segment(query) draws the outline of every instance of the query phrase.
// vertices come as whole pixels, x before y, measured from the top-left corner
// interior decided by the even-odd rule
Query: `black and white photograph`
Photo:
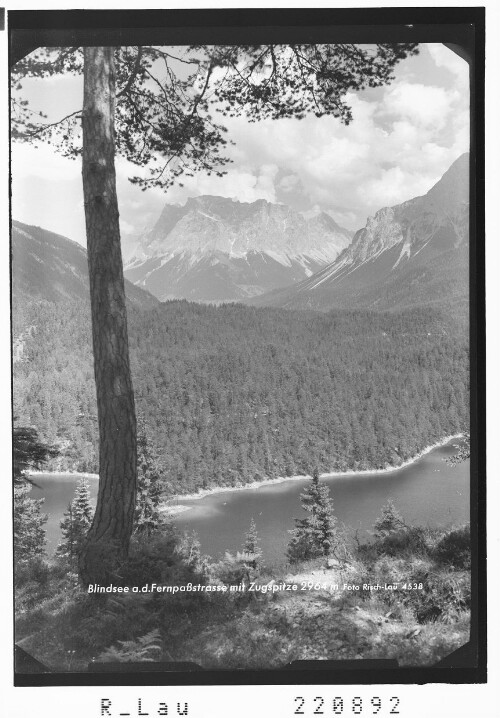
[[[36,23],[38,13],[13,13],[10,28],[11,275],[14,601],[15,672],[21,682],[52,675],[75,676],[158,674],[221,682],[225,673],[253,674],[331,671],[373,669],[391,679],[413,669],[425,683],[428,669],[437,683],[454,670],[470,670],[478,683],[484,654],[478,559],[484,527],[479,505],[484,485],[481,372],[481,265],[484,249],[477,167],[483,153],[476,105],[481,38],[473,19],[413,24],[411,19],[367,23],[360,14],[324,21],[312,10],[310,24],[268,18],[224,18],[209,9],[198,23],[195,11],[158,13],[156,23],[146,13],[104,15],[100,24],[62,10]]]

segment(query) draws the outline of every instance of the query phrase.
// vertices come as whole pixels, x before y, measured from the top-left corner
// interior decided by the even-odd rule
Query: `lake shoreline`
[[[32,477],[48,475],[56,475],[62,477],[76,477],[92,479],[98,479],[100,474],[93,473],[73,471],[26,471],[27,477]]]
[[[161,507],[161,511],[166,514],[172,516],[185,512],[194,507],[178,504],[172,504],[171,502],[186,500],[190,501],[197,500],[216,494],[256,489],[266,486],[307,479],[308,475],[295,475],[290,477],[281,477],[264,479],[239,486],[231,487],[220,486],[207,489],[202,489],[196,493],[188,494],[177,494],[166,501]],[[435,449],[444,446],[453,440],[463,438],[463,433],[447,436],[427,447],[410,459],[397,466],[388,466],[382,469],[351,470],[340,472],[327,472],[320,475],[321,479],[361,476],[371,474],[383,475],[404,469],[413,464]],[[98,474],[75,472],[68,471],[62,472],[27,471],[28,477],[35,477],[39,475],[56,474],[63,477],[79,476],[83,478],[98,479]]]
[[[413,464],[435,449],[444,446],[453,440],[463,438],[464,434],[460,433],[454,435],[450,435],[433,444],[428,446],[410,459],[397,466],[391,466],[381,469],[351,470],[342,472],[327,472],[319,475],[321,479],[348,477],[349,476],[361,476],[371,474],[383,475],[404,469]],[[265,479],[240,486],[232,487],[214,487],[210,489],[202,489],[198,492],[193,494],[180,494],[176,495],[167,501],[196,500],[201,499],[211,495],[254,489],[266,486],[307,479],[309,475],[295,475],[290,477],[281,477]],[[180,504],[174,505],[165,502],[162,510],[173,515],[186,511],[192,508],[191,506],[185,506]]]

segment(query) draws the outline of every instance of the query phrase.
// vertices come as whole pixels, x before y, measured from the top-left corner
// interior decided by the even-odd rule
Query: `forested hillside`
[[[388,313],[345,311],[326,314],[229,305],[214,307],[174,300],[149,311],[129,310],[129,329],[137,410],[144,418],[150,443],[158,451],[164,470],[166,492],[172,494],[215,485],[232,486],[258,478],[311,472],[316,465],[321,471],[378,468],[403,462],[431,443],[468,427],[468,343],[464,322],[451,321],[442,310],[424,308]],[[63,457],[53,461],[51,468],[96,471],[97,433],[89,312],[85,303],[68,301],[65,305],[48,302],[17,303],[14,316],[14,410],[20,424],[35,425],[43,439],[60,445]]]

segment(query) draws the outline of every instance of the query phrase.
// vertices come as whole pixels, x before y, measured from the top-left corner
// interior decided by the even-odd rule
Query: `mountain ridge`
[[[351,241],[352,233],[339,226],[329,214],[321,212],[308,218],[284,204],[274,204],[262,199],[249,203],[213,195],[205,195],[188,199],[183,206],[166,204],[155,226],[139,240],[125,267],[125,275],[134,283],[145,287],[161,300],[178,298],[199,301],[236,301],[282,286],[289,285],[312,274],[333,259]]]
[[[466,153],[459,157],[427,193],[391,207],[383,207],[367,220],[366,226],[357,232],[349,246],[344,249],[335,260],[314,275],[291,287],[265,294],[248,302],[255,305],[326,310],[348,307],[391,309],[439,299],[467,299],[468,283],[468,169],[469,155]]]
[[[90,301],[87,255],[86,249],[73,240],[35,225],[29,225],[12,219],[12,293],[16,300],[23,298],[40,299],[58,302],[68,299]],[[125,280],[125,288],[127,300],[138,309],[150,309],[158,304],[158,300],[145,290]]]

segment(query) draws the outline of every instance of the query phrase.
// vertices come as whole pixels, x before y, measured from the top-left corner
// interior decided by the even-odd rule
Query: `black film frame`
[[[7,13],[9,40],[9,67],[38,47],[112,45],[254,44],[267,42],[312,43],[436,42],[445,44],[468,62],[470,70],[470,253],[469,257],[471,386],[470,404],[471,448],[470,470],[471,474],[470,512],[472,547],[472,604],[470,641],[434,666],[402,669],[392,660],[331,661],[300,661],[278,670],[205,670],[193,664],[120,664],[120,671],[111,663],[100,671],[60,673],[52,672],[18,647],[14,648],[14,686],[144,685],[149,686],[225,685],[369,684],[486,683],[486,484],[485,289],[484,142],[484,65],[485,9],[480,7],[430,8],[385,8],[354,9],[271,9],[124,11],[117,10],[13,11]]]

